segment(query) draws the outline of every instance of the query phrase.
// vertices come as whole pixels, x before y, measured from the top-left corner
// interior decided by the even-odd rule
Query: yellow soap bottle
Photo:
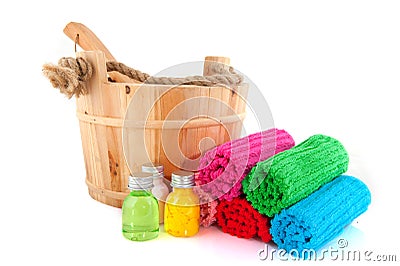
[[[173,191],[167,196],[164,214],[164,228],[167,233],[177,237],[189,237],[198,233],[200,224],[200,209],[198,196],[194,193],[193,188],[195,184],[194,181],[194,175],[192,172],[178,171],[171,174],[171,186],[173,187]]]

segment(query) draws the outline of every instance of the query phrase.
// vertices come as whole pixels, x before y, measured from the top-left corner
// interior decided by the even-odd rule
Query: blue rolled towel
[[[284,249],[288,252],[293,249],[297,250],[299,253],[306,249],[312,249],[317,250],[340,234],[346,225],[350,224],[354,219],[367,210],[368,206],[371,201],[371,194],[367,187],[363,182],[352,176],[341,175],[332,181],[326,184],[306,198],[288,208],[283,210],[272,219],[271,224],[271,233],[273,241],[276,243],[279,249]]]

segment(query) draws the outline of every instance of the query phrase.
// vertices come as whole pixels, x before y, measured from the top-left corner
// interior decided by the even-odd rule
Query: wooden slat
[[[107,81],[104,55],[101,51],[79,52],[78,55],[84,57],[95,66],[94,75],[87,84],[89,93],[77,99],[77,111],[79,119],[89,192],[92,197],[107,204],[118,207],[122,206],[122,199],[127,193],[126,189],[129,172],[140,170],[141,164],[149,161],[164,164],[166,177],[178,168],[182,168],[186,162],[196,158],[200,155],[199,144],[202,139],[209,137],[213,139],[217,145],[221,144],[229,138],[223,125],[231,128],[232,132],[231,138],[239,138],[241,124],[236,114],[242,119],[245,108],[244,102],[238,97],[232,96],[231,90],[219,86],[211,87],[203,87],[184,85],[172,88],[165,85],[157,85],[122,83],[111,83]],[[247,91],[238,88],[238,92],[247,94]],[[123,127],[123,121],[126,112],[126,127]],[[226,106],[231,106],[234,111],[230,111]],[[207,116],[216,119],[211,120]]]

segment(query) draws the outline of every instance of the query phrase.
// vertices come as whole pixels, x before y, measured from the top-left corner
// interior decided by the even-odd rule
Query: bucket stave
[[[248,86],[244,83],[233,90],[222,86],[205,86],[183,85],[176,86],[107,82],[106,60],[104,54],[99,51],[83,51],[76,55],[87,59],[94,67],[93,77],[87,82],[88,94],[77,98],[77,115],[79,120],[86,171],[86,183],[88,187],[90,196],[99,201],[112,206],[121,207],[123,200],[128,193],[127,186],[127,180],[130,172],[138,171],[142,163],[152,162],[163,164],[166,177],[179,168],[196,169],[198,160],[202,152],[214,146],[240,137],[245,111]],[[204,68],[204,75],[209,74],[206,60]]]

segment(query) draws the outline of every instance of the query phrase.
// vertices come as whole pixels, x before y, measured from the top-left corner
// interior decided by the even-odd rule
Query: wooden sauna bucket
[[[211,146],[209,141],[202,149],[206,149],[240,137],[245,111],[248,86],[244,84],[234,90],[221,86],[207,87],[188,85],[171,86],[128,83],[115,83],[107,81],[106,61],[103,51],[86,51],[76,54],[86,59],[94,66],[93,75],[87,83],[88,93],[77,98],[77,115],[79,120],[86,171],[86,183],[91,197],[103,203],[117,207],[121,207],[124,199],[129,192],[127,187],[129,172],[140,171],[140,164],[147,162],[160,163],[164,165],[164,173],[168,179],[171,172],[188,162],[192,165],[199,159],[200,155],[199,143],[205,138],[210,138],[215,143]],[[204,75],[208,75],[205,66]],[[133,106],[128,107],[131,101]]]

